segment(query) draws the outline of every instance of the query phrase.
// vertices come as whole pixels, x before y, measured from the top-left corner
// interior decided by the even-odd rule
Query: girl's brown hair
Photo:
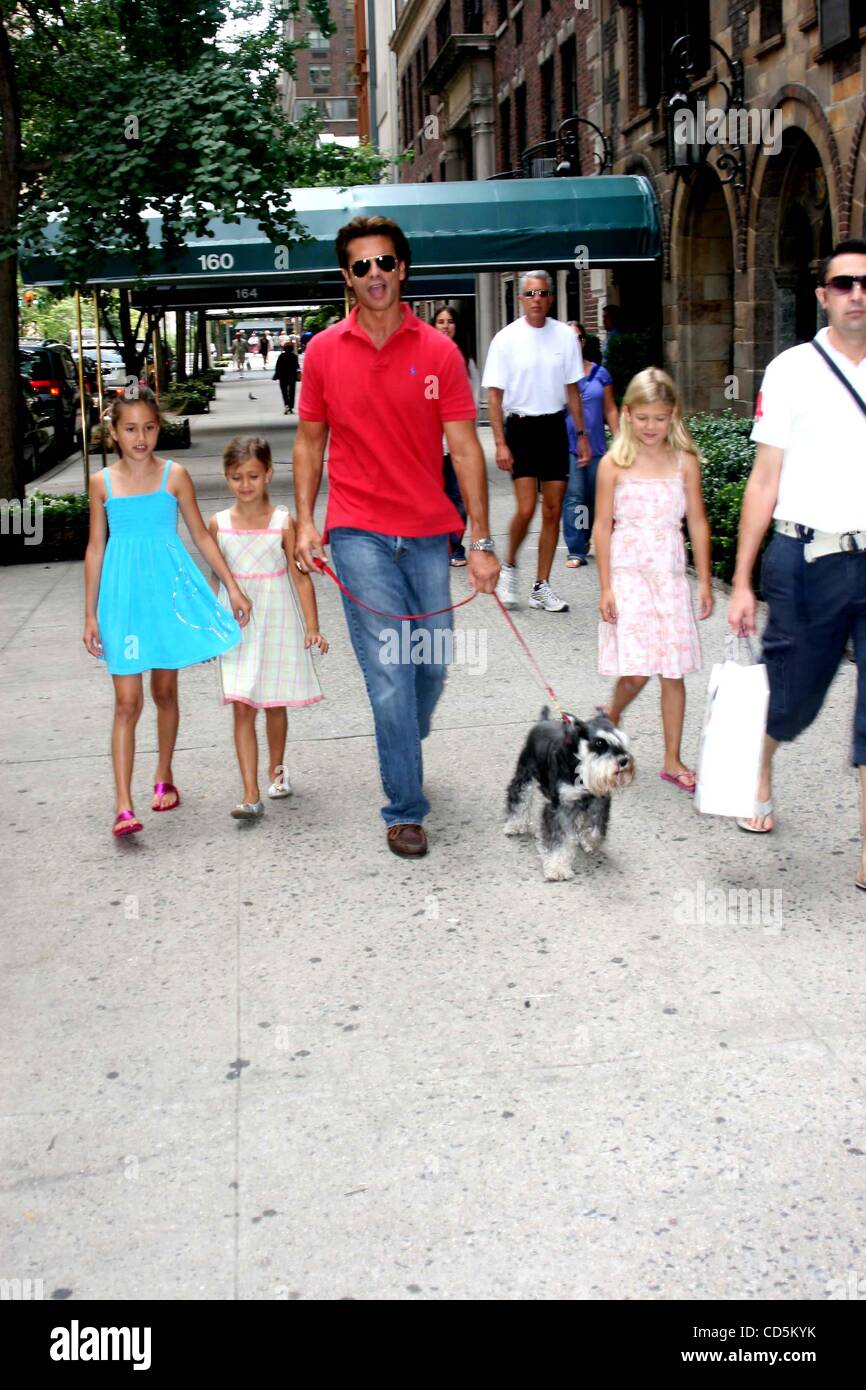
[[[225,446],[223,457],[223,465],[225,473],[231,468],[240,465],[248,459],[253,458],[260,462],[267,469],[272,469],[272,458],[270,446],[263,437],[255,436],[236,436]]]
[[[151,388],[144,384],[129,385],[112,402],[108,416],[110,425],[116,429],[123,409],[127,406],[139,404],[143,404],[149,407],[156,418],[158,426],[162,430],[163,420],[157,398]],[[113,439],[114,450],[119,456],[121,452],[119,441]]]

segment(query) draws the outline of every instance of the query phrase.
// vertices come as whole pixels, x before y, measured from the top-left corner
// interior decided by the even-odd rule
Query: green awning
[[[395,219],[411,242],[413,273],[497,271],[541,267],[596,267],[655,260],[661,255],[661,239],[657,205],[651,183],[644,176],[605,176],[400,184],[294,190],[291,203],[314,240],[276,247],[251,219],[211,223],[212,237],[190,236],[184,251],[170,264],[160,248],[160,218],[147,223],[154,256],[152,272],[141,281],[124,255],[105,255],[86,283],[116,287],[170,282],[175,285],[262,285],[275,288],[337,275],[333,241],[340,226],[359,215],[384,215]],[[31,259],[21,268],[27,285],[61,285],[63,281],[56,259],[49,254]],[[60,229],[47,228],[48,239]]]

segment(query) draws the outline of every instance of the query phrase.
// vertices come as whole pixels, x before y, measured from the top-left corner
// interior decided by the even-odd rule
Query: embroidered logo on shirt
[[[411,366],[409,370],[410,374],[410,375],[415,376],[417,370],[415,366]]]

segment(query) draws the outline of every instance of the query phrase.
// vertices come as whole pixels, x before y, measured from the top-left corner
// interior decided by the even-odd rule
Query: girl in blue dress
[[[143,707],[142,672],[151,671],[151,693],[157,708],[158,756],[152,811],[165,813],[180,805],[180,795],[172,781],[172,760],[178,727],[177,669],[212,659],[238,643],[252,605],[239,588],[201,517],[192,481],[183,466],[154,456],[160,426],[159,407],[151,390],[140,386],[133,397],[120,397],[112,405],[109,428],[119,459],[95,475],[90,483],[90,533],[85,559],[85,646],[93,656],[104,658],[116,686],[112,752],[117,799],[113,834],[118,838],[143,830],[134,812],[131,788],[136,726]],[[226,587],[232,612],[222,607],[177,534],[178,508],[182,514],[194,544]]]

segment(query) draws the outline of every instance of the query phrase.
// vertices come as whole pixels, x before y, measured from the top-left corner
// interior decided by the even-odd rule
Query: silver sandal
[[[755,810],[751,818],[737,818],[736,823],[739,828],[748,833],[763,835],[772,833],[776,826],[761,829],[753,826],[748,821],[757,817],[765,817],[774,813],[772,797],[765,801],[756,803]]]
[[[264,813],[264,807],[262,801],[254,803],[241,803],[234,807],[230,813],[232,817],[239,820],[250,821],[260,818]]]

